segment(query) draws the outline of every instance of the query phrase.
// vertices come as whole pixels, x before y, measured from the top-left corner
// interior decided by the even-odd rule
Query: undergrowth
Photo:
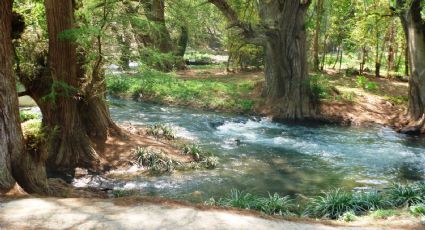
[[[385,219],[391,216],[398,215],[399,212],[395,209],[408,207],[411,213],[416,216],[425,215],[425,183],[404,184],[394,184],[380,192],[376,191],[358,192],[344,191],[340,189],[335,189],[325,192],[315,197],[307,198],[307,202],[302,208],[302,202],[289,198],[289,196],[282,196],[276,193],[267,197],[261,197],[235,189],[231,189],[230,196],[216,200],[212,198],[206,203],[210,205],[216,205],[228,207],[257,210],[270,215],[296,215],[297,213],[303,216],[318,218],[339,219],[345,221],[351,221],[355,220],[357,216],[370,214],[373,218]]]
[[[200,108],[216,110],[229,110],[237,112],[248,112],[252,110],[253,104],[252,100],[243,98],[244,95],[252,91],[254,87],[254,82],[248,81],[244,81],[236,83],[228,83],[205,79],[195,79],[185,80],[177,78],[175,75],[163,73],[155,70],[145,69],[135,76],[119,75],[108,76],[107,83],[109,92],[115,95],[123,95],[130,96],[137,99],[159,103],[182,105],[186,105],[190,104]]]

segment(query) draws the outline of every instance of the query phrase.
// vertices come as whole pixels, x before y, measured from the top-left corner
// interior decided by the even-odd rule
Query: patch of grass
[[[351,222],[356,220],[357,218],[356,214],[352,211],[348,211],[350,212],[345,212],[339,219],[346,222]]]
[[[321,99],[328,99],[332,97],[332,95],[331,86],[328,78],[323,75],[314,75],[309,78],[309,81],[311,92],[313,95],[313,97]]]
[[[112,192],[112,196],[115,198],[126,197],[135,195],[136,193],[135,191],[127,190],[122,190],[118,189],[120,190],[113,190]]]
[[[238,112],[251,112],[253,101],[242,97],[247,93],[247,89],[254,89],[254,81],[246,81],[234,83],[222,82],[206,79],[198,79],[184,80],[179,78],[172,74],[167,74],[153,70],[142,70],[142,72],[135,76],[115,75],[107,77],[107,83],[109,92],[116,95],[126,95],[148,101],[171,104],[182,105],[186,105],[191,104],[197,107],[215,110],[228,110]]]
[[[424,216],[425,214],[425,204],[421,203],[423,204],[418,204],[410,207],[410,212],[415,216],[422,216],[420,215]]]
[[[276,193],[272,194],[274,195],[269,194],[269,196],[264,198],[260,198],[260,203],[261,211],[266,214],[271,215],[292,215],[292,212],[290,211],[293,207],[293,200],[288,197],[290,196],[285,196],[283,197]]]
[[[37,120],[30,120],[23,123],[22,124],[23,135],[24,137],[25,143],[25,147],[27,151],[36,153],[43,146],[47,139],[47,136],[43,129],[41,121]]]
[[[384,195],[383,194],[378,192],[379,191],[372,191],[368,192],[365,192],[353,195],[356,203],[363,210],[377,210],[383,208],[391,207],[392,203],[385,199]]]
[[[422,203],[424,202],[425,195],[423,192],[422,187],[418,184],[403,185],[403,184],[396,183],[389,187],[387,191],[385,192],[389,195],[389,199],[393,204],[393,206],[397,207],[410,206]]]
[[[345,192],[340,189],[336,189],[328,192],[323,192],[322,195],[316,197],[311,199],[307,206],[305,213],[308,216],[323,218],[337,219],[338,218],[345,213],[351,211],[355,213],[359,213],[363,211],[362,207],[358,205],[358,203],[351,192]]]
[[[358,76],[356,79],[357,86],[366,90],[373,91],[377,90],[378,86],[375,82],[372,82],[368,80],[365,76]]]
[[[232,189],[229,197],[220,199],[218,202],[219,205],[227,207],[234,207],[244,209],[251,209],[258,210],[260,207],[260,198],[256,196],[249,193],[246,193],[242,191],[236,189]]]
[[[390,209],[379,209],[377,210],[372,212],[371,215],[373,218],[378,219],[387,219],[388,217],[395,216],[399,214],[396,210]]]
[[[206,168],[212,169],[217,167],[218,163],[218,158],[212,155],[214,154],[211,153],[203,150],[197,145],[190,145],[186,144],[182,147],[181,151],[183,155],[190,155],[196,162],[201,164],[202,165]]]
[[[178,163],[165,156],[161,153],[148,148],[137,147],[134,152],[137,158],[137,162],[142,166],[146,167],[150,170],[156,172],[172,172],[175,168],[175,167]]]
[[[156,124],[148,127],[146,132],[148,133],[146,134],[153,136],[157,138],[163,138],[169,140],[174,140],[175,138],[175,133],[173,129],[169,126],[165,124]]]
[[[19,115],[20,117],[20,121],[23,122],[24,122],[35,119],[39,119],[41,117],[37,114],[32,113],[25,111],[20,111]]]

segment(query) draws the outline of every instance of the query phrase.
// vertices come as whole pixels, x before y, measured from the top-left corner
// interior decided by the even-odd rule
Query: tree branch
[[[208,0],[208,2],[216,6],[228,20],[230,24],[228,28],[238,27],[241,31],[241,34],[248,43],[250,43],[258,45],[263,45],[265,39],[266,38],[260,34],[265,34],[263,33],[259,33],[260,30],[264,30],[266,28],[261,28],[259,27],[254,29],[252,25],[248,23],[244,22],[241,21],[238,16],[236,11],[231,7],[227,1],[228,0]]]

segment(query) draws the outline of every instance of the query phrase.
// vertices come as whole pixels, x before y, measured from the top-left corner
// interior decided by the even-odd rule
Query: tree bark
[[[320,62],[319,55],[319,43],[321,28],[321,24],[323,12],[323,4],[324,0],[317,0],[316,3],[316,14],[315,31],[313,41],[313,66],[315,71],[318,71],[319,69]]]
[[[263,45],[265,50],[265,84],[264,93],[267,97],[270,103],[277,105],[280,111],[279,118],[286,119],[296,120],[314,117],[316,113],[316,104],[311,93],[309,82],[308,73],[306,43],[305,15],[310,2],[309,0],[282,0],[260,1],[260,17],[263,24],[258,27],[254,27],[239,20],[237,14],[225,0],[208,0],[213,4],[227,17],[232,26],[237,26],[241,31],[246,41],[251,43]]]
[[[173,52],[173,46],[171,42],[171,37],[169,32],[166,26],[165,15],[165,5],[164,0],[149,0],[144,2],[144,6],[146,17],[151,21],[155,22],[158,27],[158,32],[156,37],[152,39],[154,46],[163,53]]]
[[[12,51],[12,0],[4,0],[0,2],[0,97],[0,192],[10,190],[14,185],[16,180],[23,189],[30,193],[49,194],[49,190],[44,166],[47,154],[41,151],[34,153],[25,151],[23,136],[19,120],[18,98],[17,96],[15,79],[13,74],[12,59],[13,58]]]
[[[409,102],[408,113],[410,124],[402,130],[402,132],[413,133],[424,132],[425,130],[424,126],[425,118],[425,23],[421,16],[422,5],[421,4],[421,0],[413,0],[410,5],[405,5],[406,3],[402,0],[397,1],[400,7],[408,8],[406,10],[402,10],[400,16],[405,33],[409,55],[410,69],[409,92]]]
[[[73,42],[66,39],[60,38],[61,33],[69,29],[74,28],[73,21],[73,0],[45,0],[46,13],[49,39],[49,50],[48,63],[50,75],[52,79],[51,91],[47,100],[45,100],[39,105],[43,113],[43,122],[49,131],[50,139],[50,144],[48,162],[48,168],[58,171],[71,171],[76,167],[92,168],[98,160],[98,156],[92,147],[88,135],[86,134],[84,125],[79,115],[78,109],[79,91],[79,85],[77,73],[77,59],[76,46]]]

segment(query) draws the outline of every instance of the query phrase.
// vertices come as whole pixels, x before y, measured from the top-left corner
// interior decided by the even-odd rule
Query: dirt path
[[[4,202],[0,202],[0,229],[16,230],[27,229],[112,229],[214,229],[257,229],[316,230],[353,229],[347,227],[341,228],[312,224],[298,223],[280,220],[270,220],[253,216],[239,214],[226,211],[212,210],[200,210],[189,207],[174,207],[166,205],[153,204],[149,203],[140,203],[137,205],[123,205],[112,200],[82,199],[28,198]]]

